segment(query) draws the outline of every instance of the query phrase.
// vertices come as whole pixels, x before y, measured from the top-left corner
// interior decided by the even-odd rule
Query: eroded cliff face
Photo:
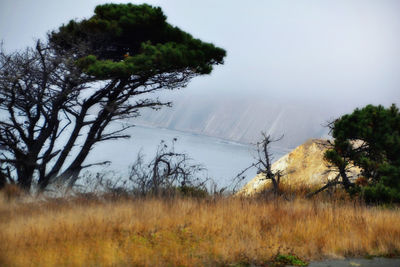
[[[334,171],[329,171],[323,158],[323,155],[326,150],[327,141],[320,139],[311,139],[309,140],[281,158],[272,165],[272,171],[274,172],[281,171],[283,175],[280,182],[294,187],[299,186],[320,186],[326,183],[328,180],[333,179],[339,174]],[[259,174],[244,186],[238,193],[238,195],[246,196],[250,196],[262,191],[272,186],[271,181],[264,179],[263,175]],[[350,168],[349,177],[356,177],[360,171],[356,168]]]
[[[244,143],[256,143],[260,138],[260,132],[264,131],[268,134],[274,137],[285,136],[280,142],[273,145],[288,149],[292,149],[305,141],[309,138],[320,138],[326,135],[329,129],[321,125],[329,119],[328,111],[323,109],[319,109],[298,103],[278,103],[261,97],[223,98],[186,95],[174,98],[172,108],[164,108],[158,111],[146,110],[142,112],[142,116],[135,118],[134,123],[165,128],[217,137]]]

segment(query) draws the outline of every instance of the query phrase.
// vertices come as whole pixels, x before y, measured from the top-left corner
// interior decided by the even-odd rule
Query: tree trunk
[[[18,181],[17,183],[20,188],[27,192],[29,192],[31,188],[33,178],[33,174],[35,169],[33,166],[21,166],[19,170],[17,170],[18,176]]]

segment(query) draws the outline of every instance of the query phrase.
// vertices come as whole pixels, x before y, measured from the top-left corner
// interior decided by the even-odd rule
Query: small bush
[[[275,266],[284,266],[288,265],[299,266],[308,266],[308,263],[302,260],[296,256],[294,255],[292,255],[278,254],[275,259],[274,262]]]
[[[209,196],[209,195],[206,189],[200,187],[190,186],[181,186],[177,188],[177,189],[180,194],[181,195],[187,197],[205,198],[205,197]]]

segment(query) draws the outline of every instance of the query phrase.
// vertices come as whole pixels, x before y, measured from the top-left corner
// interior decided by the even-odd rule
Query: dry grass
[[[397,254],[400,250],[400,209],[368,208],[358,204],[297,200],[289,202],[285,201],[246,200],[234,198],[219,199],[172,199],[168,200],[152,199],[145,199],[110,201],[80,199],[47,201],[27,203],[15,203],[3,202],[0,206],[0,266],[181,266],[226,265],[234,263],[244,263],[263,264],[270,261],[278,254],[295,254],[304,259],[315,259],[325,257],[336,257],[370,255]]]

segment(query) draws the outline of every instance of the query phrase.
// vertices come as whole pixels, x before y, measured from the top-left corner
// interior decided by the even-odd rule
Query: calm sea
[[[253,162],[255,154],[253,146],[229,141],[213,137],[201,135],[161,128],[156,128],[136,126],[127,130],[127,133],[131,135],[130,139],[103,142],[97,145],[93,150],[85,163],[91,163],[97,161],[101,161],[112,160],[111,164],[105,168],[103,167],[96,167],[95,171],[101,171],[101,169],[109,171],[113,171],[122,176],[128,175],[129,171],[129,167],[135,160],[140,150],[145,156],[146,162],[150,161],[155,155],[161,140],[164,140],[168,145],[171,144],[172,139],[176,138],[175,147],[175,152],[182,152],[187,154],[192,158],[194,163],[203,165],[207,170],[206,175],[214,180],[219,187],[228,186],[236,175]],[[275,160],[287,153],[281,149],[273,148],[272,151]],[[256,175],[256,170],[249,170],[246,175],[246,182]]]

